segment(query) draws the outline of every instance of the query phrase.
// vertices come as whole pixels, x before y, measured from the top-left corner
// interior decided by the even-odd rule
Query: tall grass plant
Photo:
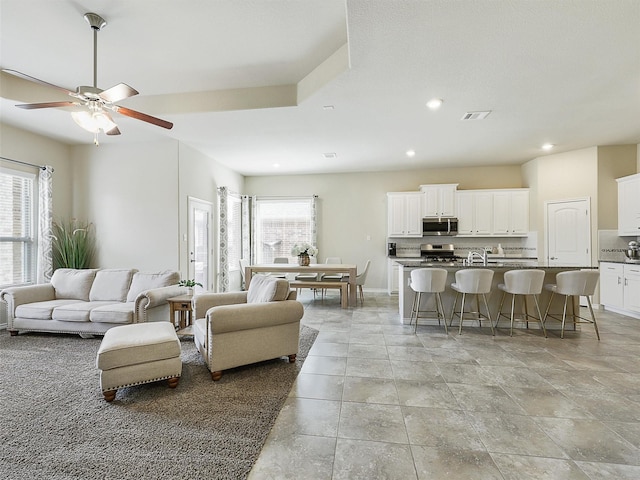
[[[60,268],[74,268],[78,269],[89,268],[94,255],[95,243],[93,224],[85,222],[73,218],[67,221],[53,222],[53,264],[54,270]]]

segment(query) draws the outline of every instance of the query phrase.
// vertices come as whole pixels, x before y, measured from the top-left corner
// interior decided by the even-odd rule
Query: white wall
[[[72,193],[72,164],[70,159],[71,153],[69,146],[48,138],[4,124],[0,122],[0,156],[36,165],[50,165],[54,168],[52,201],[54,218],[58,220],[68,220],[71,215]],[[36,168],[27,167],[11,162],[0,160],[0,166],[16,169],[33,173],[38,173]]]
[[[74,200],[73,205],[74,216],[92,222],[95,226],[97,246],[97,256],[94,261],[95,265],[104,268],[128,267],[146,271],[177,270],[179,266],[178,245],[179,235],[178,206],[178,141],[169,140],[164,142],[72,147]]]

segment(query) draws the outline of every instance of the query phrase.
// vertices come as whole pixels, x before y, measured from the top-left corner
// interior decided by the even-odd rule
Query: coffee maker
[[[392,243],[388,243],[388,256],[396,256],[397,252],[396,243],[394,242]]]

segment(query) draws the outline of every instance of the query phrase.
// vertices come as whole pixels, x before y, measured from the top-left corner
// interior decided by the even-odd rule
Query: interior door
[[[213,207],[211,203],[194,198],[188,197],[188,209],[189,213],[188,220],[189,278],[203,285],[203,287],[196,287],[196,292],[206,290],[213,290],[211,265],[213,265],[212,257],[213,251],[212,240],[211,223]]]
[[[590,214],[590,199],[583,199],[560,201],[552,201],[546,202],[547,250],[547,260],[549,265],[568,266],[591,266],[591,237]]]

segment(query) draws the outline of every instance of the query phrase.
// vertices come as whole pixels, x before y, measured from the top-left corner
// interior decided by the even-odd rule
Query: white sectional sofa
[[[134,269],[58,269],[53,274],[50,283],[6,288],[0,294],[0,299],[8,304],[8,329],[12,336],[22,331],[76,333],[82,335],[101,335],[113,326],[153,321],[170,321],[167,298],[186,293],[186,288],[177,286],[180,276],[178,272],[142,273]]]

